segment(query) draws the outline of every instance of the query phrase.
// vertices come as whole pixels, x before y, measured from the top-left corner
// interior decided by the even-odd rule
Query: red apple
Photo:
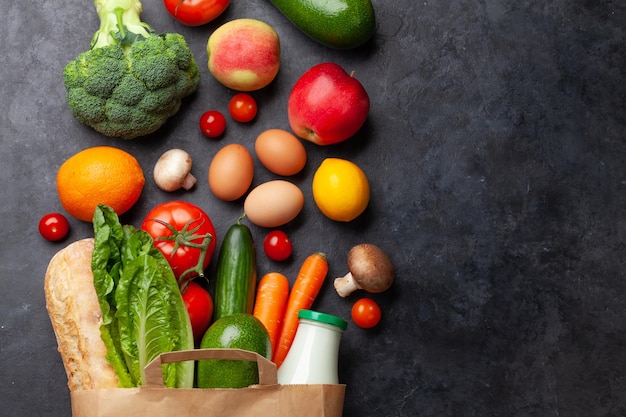
[[[305,140],[321,145],[329,145],[343,141],[353,136],[363,125],[369,113],[370,101],[367,93],[363,86],[352,74],[348,74],[343,68],[334,63],[322,63],[312,67],[301,76],[294,85],[291,91],[288,102],[288,117],[291,128],[296,135]]]
[[[224,23],[211,34],[207,42],[208,69],[215,78],[226,87],[239,91],[253,91],[261,89],[271,83],[277,75],[280,65],[280,42],[278,34],[271,26],[266,23],[255,19],[241,18]]]

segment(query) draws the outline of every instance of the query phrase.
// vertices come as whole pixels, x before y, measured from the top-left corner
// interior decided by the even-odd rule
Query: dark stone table
[[[138,204],[121,218],[124,223],[137,225],[152,205],[175,198],[195,202],[210,214],[221,237],[242,211],[241,202],[225,203],[212,196],[205,177],[213,154],[226,143],[237,142],[251,148],[257,134],[270,127],[288,128],[285,103],[291,87],[300,74],[313,65],[328,60],[354,71],[371,95],[372,107],[366,126],[350,141],[324,148],[309,144],[307,168],[294,179],[305,193],[306,205],[299,218],[284,228],[295,242],[295,254],[288,263],[274,264],[259,252],[259,273],[280,270],[293,280],[303,258],[316,250],[329,254],[329,279],[313,308],[349,318],[351,305],[363,292],[341,300],[332,289],[331,279],[346,272],[346,253],[355,243],[374,242],[389,253],[396,268],[396,284],[386,293],[370,296],[380,303],[384,317],[376,329],[362,330],[351,324],[342,338],[339,377],[347,386],[344,417],[436,416],[626,416],[626,107],[626,4],[618,1],[373,1],[377,14],[377,32],[370,44],[352,51],[337,51],[318,45],[300,33],[267,1],[235,1],[219,20],[198,29],[183,26],[170,19],[160,1],[145,1],[143,19],[158,30],[184,33],[203,71],[200,89],[158,133],[131,141],[107,138],[77,123],[67,107],[61,73],[65,64],[86,48],[98,24],[91,2],[9,1],[3,6],[0,23],[2,84],[0,121],[3,234],[0,245],[0,414],[7,417],[70,416],[70,394],[44,303],[43,278],[49,258],[67,243],[92,235],[91,225],[70,218],[72,230],[66,242],[50,243],[38,236],[37,221],[45,212],[62,210],[55,189],[56,170],[66,158],[87,147],[107,144],[127,150],[139,159],[148,180]],[[225,109],[232,92],[218,84],[206,70],[206,40],[218,24],[238,17],[260,18],[275,27],[282,40],[282,68],[273,85],[254,94],[261,109],[255,122],[244,125],[229,122],[228,134],[218,142],[204,138],[196,127],[201,113],[211,108]],[[313,203],[309,184],[316,166],[327,156],[345,157],[359,164],[371,178],[372,198],[366,213],[351,224],[335,223],[322,216]],[[199,185],[191,192],[164,193],[153,184],[151,172],[158,155],[175,146],[191,152]],[[257,163],[255,184],[274,178]],[[251,227],[258,244],[267,230]]]

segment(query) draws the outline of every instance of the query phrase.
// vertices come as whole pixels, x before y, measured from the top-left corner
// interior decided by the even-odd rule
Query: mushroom
[[[190,156],[186,151],[179,149],[170,149],[163,154],[156,163],[153,172],[154,180],[158,187],[165,191],[175,191],[181,188],[188,190],[192,188],[196,183],[196,178],[190,173],[192,165],[192,160]]]
[[[346,297],[359,288],[371,293],[379,293],[388,289],[394,281],[394,271],[393,266],[387,254],[378,247],[372,244],[360,244],[353,247],[348,254],[348,268],[349,272],[344,276],[334,280],[334,286],[337,292],[342,297]]]

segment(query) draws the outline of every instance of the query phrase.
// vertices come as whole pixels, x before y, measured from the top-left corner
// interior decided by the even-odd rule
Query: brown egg
[[[273,180],[264,183],[258,186],[251,191],[246,198],[244,204],[244,211],[247,218],[253,223],[259,226],[269,228],[277,227],[285,224],[291,221],[299,214],[303,207],[304,203],[304,195],[298,186],[286,180]]]
[[[254,165],[252,156],[248,150],[243,146],[239,144],[230,144],[225,146],[216,153],[209,167],[208,178],[209,185],[213,193],[219,198],[226,201],[233,201],[243,196],[251,186],[254,174]]]
[[[255,142],[255,151],[257,156],[260,161],[267,169],[276,174],[284,176],[291,176],[296,174],[302,170],[306,164],[307,156],[305,148],[301,141],[292,134],[282,129],[270,129],[261,133],[257,138]]]

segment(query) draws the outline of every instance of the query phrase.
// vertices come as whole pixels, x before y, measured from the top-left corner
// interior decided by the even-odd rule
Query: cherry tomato
[[[285,260],[291,256],[293,248],[290,240],[284,232],[280,230],[273,230],[267,234],[264,240],[264,250],[269,259],[277,261],[281,261]]]
[[[188,26],[198,26],[203,25],[213,20],[223,13],[229,5],[230,0],[164,0],[164,4],[169,14],[179,22]]]
[[[226,128],[226,120],[222,113],[216,110],[209,110],[202,114],[201,118],[199,123],[200,129],[205,136],[209,138],[216,138],[222,135]]]
[[[233,119],[239,122],[248,122],[254,119],[257,113],[258,109],[257,104],[255,100],[251,95],[244,93],[239,93],[232,97],[229,103],[228,109],[230,114]]]
[[[376,326],[379,322],[381,318],[381,310],[378,304],[370,298],[362,298],[355,302],[352,308],[351,313],[352,319],[356,325],[362,328],[370,328]]]
[[[200,340],[210,325],[214,309],[213,301],[210,294],[198,283],[194,281],[190,281],[186,287],[182,289],[182,297],[187,309],[188,313],[190,319],[194,337],[196,341]]]
[[[58,241],[66,237],[69,231],[69,223],[67,219],[63,214],[55,212],[44,214],[40,220],[38,226],[40,234],[46,239],[50,241]]]
[[[214,253],[217,241],[215,230],[210,218],[202,209],[189,202],[179,201],[168,201],[153,208],[147,215],[140,227],[153,237],[155,248],[161,251],[169,263],[182,289],[188,280],[196,276],[203,276],[203,272],[207,267]]]

